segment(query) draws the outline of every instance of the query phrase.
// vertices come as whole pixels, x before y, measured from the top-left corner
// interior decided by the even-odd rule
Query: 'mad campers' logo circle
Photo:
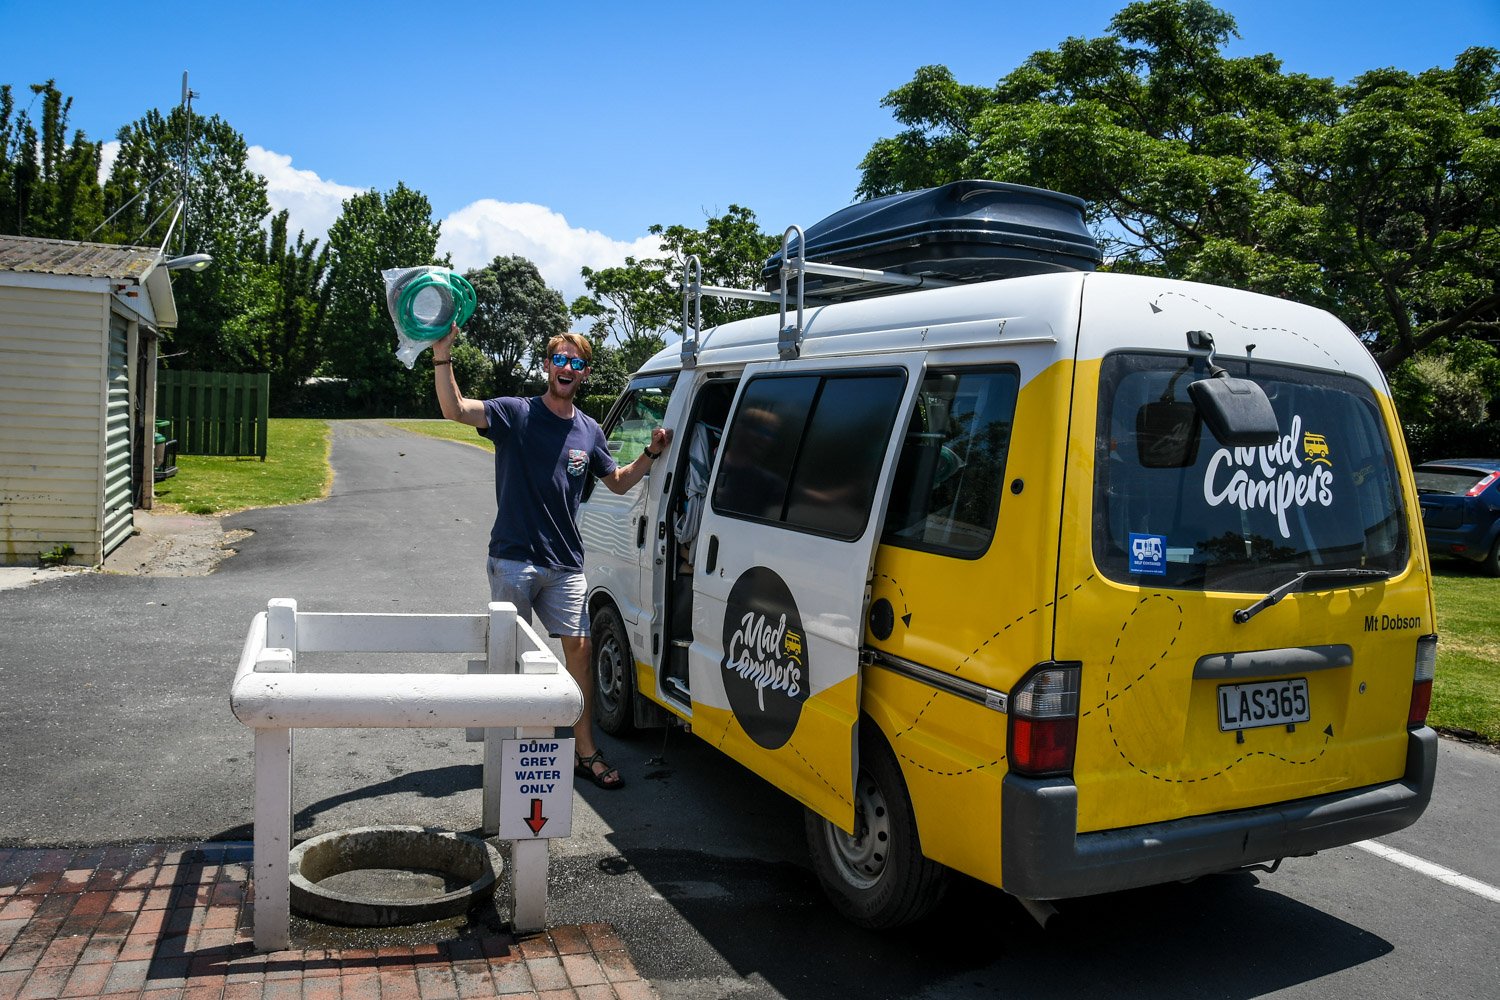
[[[796,727],[808,692],[808,672],[803,627],[791,593],[784,581],[772,570],[757,565],[740,576],[729,594],[723,636],[724,658],[721,662],[726,692],[735,718],[757,745],[774,750],[786,744]]]

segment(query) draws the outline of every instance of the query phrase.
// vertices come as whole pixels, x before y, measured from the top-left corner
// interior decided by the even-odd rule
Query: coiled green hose
[[[475,309],[476,299],[472,285],[460,275],[451,271],[437,270],[423,273],[408,281],[401,289],[398,302],[397,321],[406,337],[418,341],[430,341],[438,339],[447,334],[451,324],[462,326],[471,318]],[[428,288],[434,288],[446,296],[453,308],[451,314],[432,324],[424,323],[415,316],[414,309],[417,294]]]

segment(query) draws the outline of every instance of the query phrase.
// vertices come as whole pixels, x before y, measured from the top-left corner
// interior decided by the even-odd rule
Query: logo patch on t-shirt
[[[586,451],[578,449],[569,449],[568,456],[567,470],[569,475],[574,477],[581,476],[587,467],[588,461],[588,456]]]

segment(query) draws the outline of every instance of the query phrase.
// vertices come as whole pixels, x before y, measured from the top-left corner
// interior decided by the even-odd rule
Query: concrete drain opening
[[[378,826],[339,831],[312,838],[290,852],[291,906],[299,912],[322,922],[361,927],[390,927],[445,919],[461,915],[493,894],[502,863],[498,850],[483,840],[462,834],[413,826]]]

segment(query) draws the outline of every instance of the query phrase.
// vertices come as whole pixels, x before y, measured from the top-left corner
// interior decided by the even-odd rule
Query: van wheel
[[[611,735],[623,735],[633,731],[634,660],[623,624],[616,609],[606,603],[591,619],[592,668],[595,684],[594,715],[601,729]]]
[[[810,810],[806,814],[806,834],[816,874],[835,907],[852,922],[868,928],[892,928],[911,923],[930,913],[943,898],[950,880],[950,870],[926,858],[921,851],[916,825],[898,763],[882,739],[861,740],[861,763],[855,786],[855,829],[852,836]]]

